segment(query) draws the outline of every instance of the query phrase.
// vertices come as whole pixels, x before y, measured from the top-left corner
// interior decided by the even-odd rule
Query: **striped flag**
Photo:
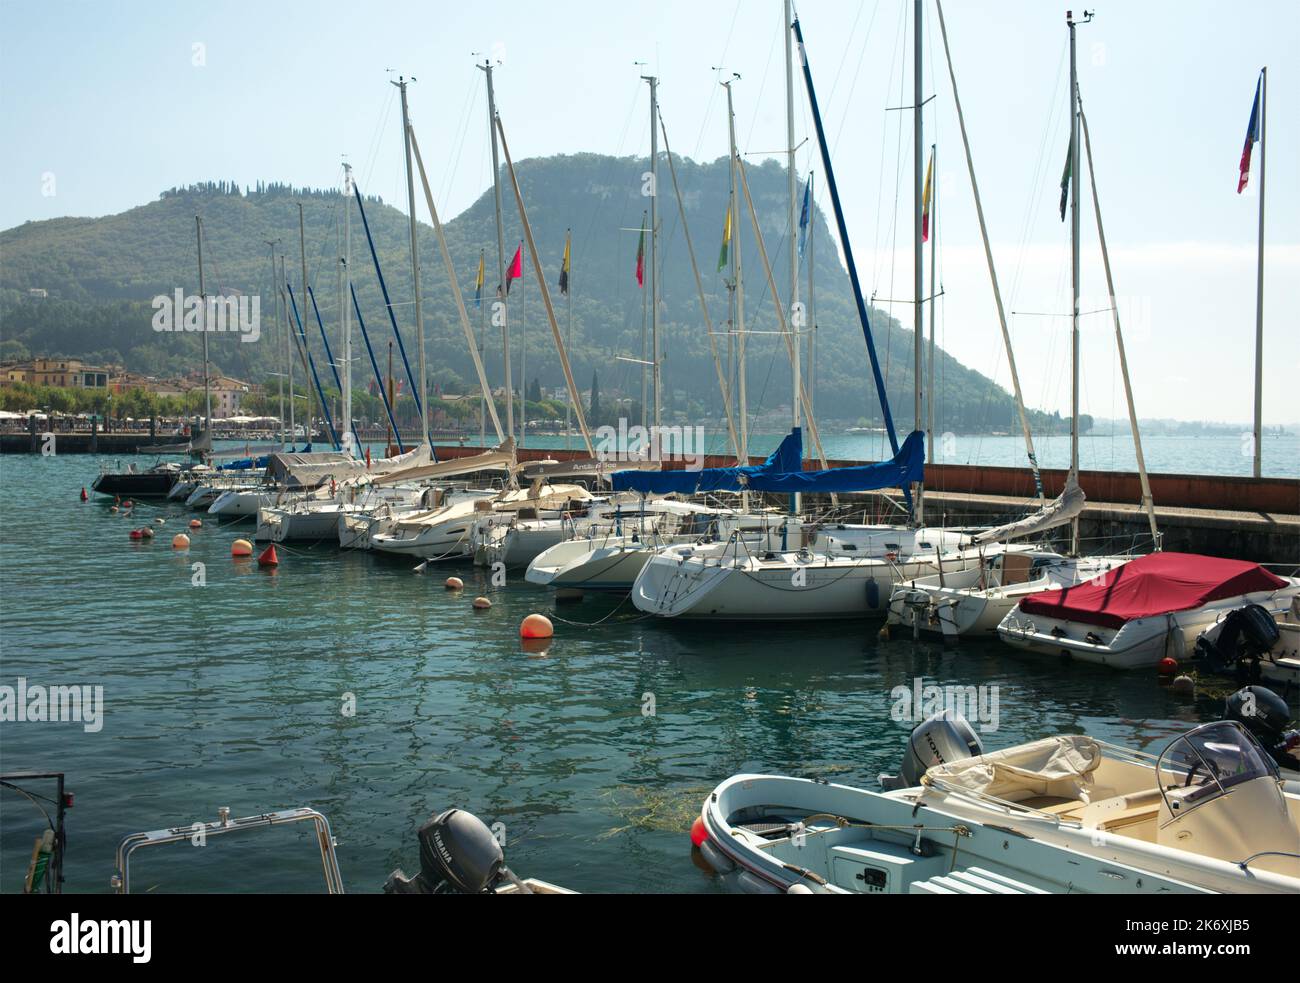
[[[729,246],[731,238],[731,214],[730,205],[728,205],[724,224],[724,228],[717,269],[720,273],[726,267],[728,260]]]
[[[476,307],[481,307],[482,291],[484,280],[484,254],[481,249],[475,285],[475,293],[474,298]]]
[[[635,274],[638,285],[644,287],[644,254],[646,230],[646,220],[644,212],[643,214],[643,223],[640,232],[639,241],[636,259],[636,265]]]
[[[559,279],[559,288],[562,295],[567,295],[569,290],[570,254],[570,231],[566,229],[566,237]]]
[[[932,188],[932,172],[934,160],[934,149],[933,147],[927,168],[923,191],[922,208],[922,241],[927,242],[929,238]]]
[[[1246,187],[1248,182],[1253,146],[1260,138],[1260,119],[1262,76],[1258,82],[1240,162],[1240,170],[1237,193],[1242,193]]]
[[[806,181],[799,220],[799,233],[798,254],[801,260],[804,255],[811,208],[811,191],[812,177],[811,172]]]

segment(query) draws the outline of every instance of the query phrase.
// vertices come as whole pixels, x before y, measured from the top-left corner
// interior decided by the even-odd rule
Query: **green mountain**
[[[287,254],[287,271],[295,293],[300,293],[299,204],[303,205],[308,276],[337,358],[339,341],[339,260],[345,199],[338,193],[267,184],[249,190],[217,182],[166,191],[155,201],[114,216],[30,222],[0,233],[0,357],[52,354],[125,364],[132,371],[163,375],[193,369],[201,361],[199,335],[153,331],[151,297],[198,290],[194,216],[203,217],[206,290],[261,296],[262,338],[249,344],[232,334],[209,334],[212,362],[228,375],[261,382],[281,368],[283,328],[274,329],[269,239]],[[641,357],[646,295],[634,278],[638,243],[649,199],[642,194],[646,160],[585,154],[522,161],[518,177],[562,333],[567,331],[567,306],[556,285],[566,229],[572,229],[572,333],[569,347],[575,378],[582,387],[598,376],[602,399],[640,397],[641,367],[618,356]],[[716,377],[668,168],[660,165],[660,339],[665,419],[712,420],[722,412]],[[818,212],[814,236],[817,346],[815,399],[819,420],[879,424],[880,410],[847,278],[825,218]],[[743,197],[737,227],[744,255],[749,409],[754,417],[789,406],[791,373]],[[420,226],[422,296],[430,380],[445,393],[472,391],[473,369],[432,227]],[[674,157],[714,329],[725,333],[729,291],[716,267],[728,194],[728,162],[699,163]],[[936,424],[940,430],[983,431],[1014,428],[1014,408],[1007,392],[940,351],[936,356]],[[561,387],[563,379],[528,250],[522,279],[509,292],[514,386]],[[414,368],[416,355],[408,229],[405,214],[369,196],[364,206],[393,306]],[[481,250],[486,253],[485,309],[497,283],[494,213],[491,189],[444,227],[476,332],[480,323],[472,292]],[[771,160],[746,172],[778,289],[784,289],[788,245],[785,170]],[[900,432],[909,428],[912,414],[912,332],[873,309],[872,326]],[[358,213],[352,209],[352,269],[365,322],[382,368],[392,333]],[[503,185],[507,263],[523,236],[509,182]],[[499,330],[486,328],[486,363],[493,386],[503,381]],[[358,332],[353,372],[362,385],[373,376]],[[325,374],[319,328],[304,310],[306,334]],[[1036,425],[1053,426],[1056,419],[1037,414]],[[28,295],[34,287],[48,291],[43,300]],[[718,335],[725,359],[728,336]]]

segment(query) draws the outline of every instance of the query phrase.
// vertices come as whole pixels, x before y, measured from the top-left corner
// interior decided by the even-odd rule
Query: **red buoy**
[[[696,817],[691,827],[690,834],[691,843],[695,847],[699,847],[709,839],[708,833],[702,817]]]
[[[139,529],[132,529],[129,534],[129,538],[132,540],[139,540],[143,538],[143,532]]]
[[[1158,664],[1158,671],[1161,676],[1172,676],[1177,672],[1178,666],[1177,661],[1169,657],[1164,657]]]
[[[80,493],[80,500],[85,503],[88,499],[88,494],[86,488],[83,486]]]
[[[129,509],[133,507],[133,500],[127,500],[122,503],[122,508]]]
[[[274,567],[278,566],[278,556],[274,545],[271,545],[259,555],[257,562],[260,567]]]

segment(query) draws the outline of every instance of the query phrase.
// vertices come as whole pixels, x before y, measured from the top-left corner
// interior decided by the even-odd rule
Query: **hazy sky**
[[[3,2],[0,9],[0,228],[54,216],[111,214],[150,201],[164,188],[209,179],[334,185],[346,153],[364,190],[401,206],[405,200],[398,107],[387,69],[413,76],[412,115],[444,219],[465,208],[490,182],[485,100],[474,51],[498,57],[497,100],[516,158],[579,151],[645,155],[649,146],[647,96],[641,73],[656,72],[673,151],[705,160],[726,154],[726,129],[717,65],[743,76],[735,88],[740,149],[757,161],[786,143],[780,3],[775,0],[660,0],[652,4],[571,1],[475,3]],[[1094,140],[1099,187],[1140,415],[1246,422],[1252,414],[1258,156],[1246,194],[1235,194],[1237,168],[1259,67],[1269,65],[1265,422],[1300,420],[1294,393],[1300,362],[1300,80],[1300,6],[1291,1],[1240,3],[1129,1],[1097,7],[1096,21],[1080,28],[1080,85]],[[957,74],[1026,397],[1031,404],[1069,411],[1069,318],[1069,286],[1068,228],[1055,212],[1067,140],[1065,3],[951,0],[945,10]],[[886,109],[911,103],[911,3],[807,0],[798,4],[862,277],[881,298],[909,297],[911,290],[911,115]],[[939,146],[939,341],[960,360],[1006,384],[1008,379],[932,1],[923,28],[927,145]],[[1109,312],[1084,318],[1083,409],[1103,417],[1124,415]],[[1083,310],[1108,305],[1089,201],[1084,201]],[[801,88],[796,103],[799,140],[812,131]],[[809,142],[798,151],[799,171],[822,169]],[[910,306],[895,310],[910,325]]]

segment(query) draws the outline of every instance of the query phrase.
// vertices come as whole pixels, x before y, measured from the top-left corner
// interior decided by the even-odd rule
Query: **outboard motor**
[[[981,741],[964,716],[951,709],[945,709],[930,716],[915,727],[909,738],[907,751],[901,764],[901,776],[879,775],[879,782],[884,789],[891,790],[916,787],[927,770],[932,766],[982,755],[984,751]]]
[[[385,894],[462,894],[467,895],[492,893],[504,881],[511,882],[522,894],[532,894],[531,890],[505,866],[502,848],[487,826],[471,813],[453,808],[434,816],[418,830],[421,872],[409,879],[400,868],[390,875],[383,888]]]
[[[1242,682],[1259,682],[1259,661],[1269,653],[1280,637],[1280,632],[1272,614],[1260,605],[1251,604],[1229,612],[1224,618],[1216,640],[1212,642],[1204,637],[1197,640],[1196,657],[1203,661],[1207,672],[1223,675],[1234,675]]]
[[[1294,752],[1300,748],[1300,732],[1288,729],[1291,719],[1290,709],[1285,701],[1273,691],[1261,685],[1249,685],[1227,697],[1224,719],[1238,722],[1248,730],[1268,752],[1281,769],[1300,772],[1300,758]]]

